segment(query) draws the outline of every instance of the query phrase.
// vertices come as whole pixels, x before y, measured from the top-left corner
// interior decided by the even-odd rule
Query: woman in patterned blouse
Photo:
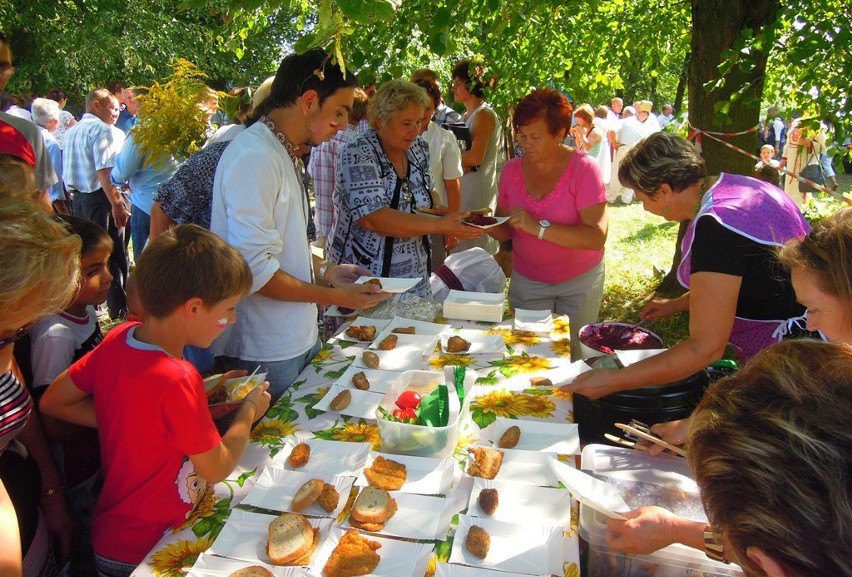
[[[420,209],[433,207],[428,145],[419,135],[424,111],[431,103],[424,89],[407,81],[393,80],[382,85],[371,102],[368,113],[371,128],[349,142],[339,157],[334,195],[335,217],[326,256],[330,262],[349,262],[365,267],[378,276],[423,279],[412,291],[422,297],[430,297],[429,279],[431,248],[429,234],[443,234],[467,240],[481,236],[482,230],[461,223],[467,213],[451,213],[437,218],[415,213]]]

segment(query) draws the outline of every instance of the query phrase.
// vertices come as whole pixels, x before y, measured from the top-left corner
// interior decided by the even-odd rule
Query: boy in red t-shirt
[[[136,274],[140,296],[146,315],[145,324],[128,322],[112,330],[96,348],[57,377],[41,399],[42,412],[73,423],[98,428],[105,481],[93,518],[93,541],[99,573],[110,577],[129,575],[166,531],[183,523],[204,493],[207,483],[217,483],[229,475],[245,451],[252,423],[266,413],[270,400],[266,384],[252,391],[236,414],[235,421],[221,438],[211,418],[201,375],[180,356],[186,344],[207,347],[234,319],[236,303],[251,289],[251,269],[239,253],[214,234],[195,225],[180,225],[150,242],[137,263]]]

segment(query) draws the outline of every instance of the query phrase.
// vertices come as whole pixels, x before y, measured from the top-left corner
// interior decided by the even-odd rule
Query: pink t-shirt
[[[206,489],[206,482],[197,475],[187,456],[207,452],[221,442],[208,408],[202,378],[191,363],[172,357],[158,347],[140,342],[132,337],[138,324],[129,322],[110,331],[101,344],[70,367],[69,376],[79,389],[94,396],[105,483],[95,508],[93,519],[93,544],[96,552],[105,557],[127,563],[140,563],[166,530],[183,523]]]
[[[528,194],[524,181],[522,157],[510,160],[503,168],[499,186],[498,206],[505,212],[521,207],[538,220],[547,220],[553,224],[574,225],[581,223],[579,211],[606,202],[606,192],[597,162],[582,152],[575,149],[562,176],[552,191],[542,199],[535,199]],[[516,229],[513,234],[513,268],[522,275],[538,282],[557,283],[569,280],[589,271],[603,260],[604,250],[582,250],[562,247]]]

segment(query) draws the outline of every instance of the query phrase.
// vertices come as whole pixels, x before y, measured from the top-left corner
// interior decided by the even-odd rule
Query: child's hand
[[[271,402],[271,397],[267,390],[269,387],[269,382],[265,380],[265,382],[252,390],[244,399],[244,404],[253,404],[256,408],[255,414],[253,421],[259,420],[268,410]]]

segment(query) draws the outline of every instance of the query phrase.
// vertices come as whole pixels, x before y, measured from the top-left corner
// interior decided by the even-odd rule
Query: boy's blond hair
[[[766,150],[774,154],[775,149],[774,148],[772,145],[768,144],[763,144],[760,149],[761,151]]]
[[[200,298],[208,308],[228,298],[247,294],[252,284],[252,276],[249,266],[238,251],[212,232],[191,223],[175,227],[148,242],[136,266],[135,273],[139,296],[145,315],[157,318],[166,317],[192,298]]]

